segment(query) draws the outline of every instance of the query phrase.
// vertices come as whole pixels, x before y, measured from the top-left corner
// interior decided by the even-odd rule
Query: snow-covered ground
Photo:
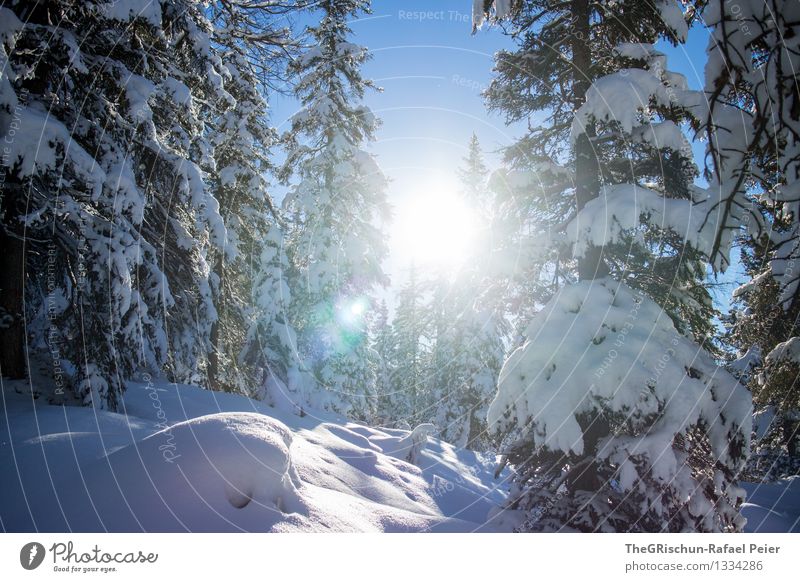
[[[430,436],[412,465],[405,459],[424,442],[425,434],[362,426],[329,415],[309,414],[302,418],[237,395],[211,392],[194,387],[147,383],[129,385],[122,415],[87,408],[49,406],[7,389],[0,426],[0,473],[3,485],[0,500],[0,525],[6,531],[310,531],[461,532],[497,530],[486,518],[504,497],[505,483],[493,479],[495,458],[457,449]]]
[[[742,512],[747,519],[746,531],[757,532],[800,532],[800,477],[796,476],[774,483],[747,483],[743,484],[747,494],[747,501],[744,506]]]
[[[496,459],[454,447],[431,436],[412,464],[406,459],[425,434],[353,424],[331,415],[310,414],[302,418],[240,396],[163,383],[130,384],[122,415],[80,407],[59,407],[31,401],[30,396],[5,389],[0,426],[0,474],[2,478],[0,525],[4,531],[319,531],[450,532],[501,531],[502,526],[487,519],[504,497],[505,483],[492,477]],[[750,531],[800,531],[800,478],[774,484],[745,484],[749,498],[744,510]]]

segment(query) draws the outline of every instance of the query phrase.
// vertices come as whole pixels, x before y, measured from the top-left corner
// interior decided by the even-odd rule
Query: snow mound
[[[491,476],[496,457],[458,449],[429,436],[431,425],[412,431],[370,427],[348,422],[334,414],[311,410],[303,417],[250,398],[162,382],[131,383],[123,399],[124,415],[79,407],[50,406],[22,394],[8,394],[0,413],[0,468],[5,492],[0,498],[0,522],[8,531],[196,531],[351,532],[494,531],[497,527],[488,516],[504,499],[506,483]],[[410,451],[416,450],[415,466],[407,461]]]
[[[428,436],[437,432],[436,427],[430,423],[423,423],[414,428],[407,436],[400,440],[398,449],[393,453],[411,463],[416,465],[421,452],[425,449],[428,441]]]
[[[300,481],[292,466],[289,448],[292,442],[291,430],[277,420],[255,413],[217,413],[182,422],[157,432],[90,465],[83,471],[84,484],[68,495],[73,498],[85,497],[94,510],[88,514],[82,510],[83,504],[70,504],[66,519],[73,529],[93,531],[105,529],[116,531],[217,531],[234,529],[267,528],[284,519],[284,514],[305,513],[307,509],[298,492]]]

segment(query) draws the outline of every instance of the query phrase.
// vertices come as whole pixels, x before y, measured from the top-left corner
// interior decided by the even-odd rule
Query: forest
[[[462,0],[443,2],[441,12],[378,0],[3,0],[0,6],[0,455],[2,531],[352,531],[683,532],[800,531],[800,268],[800,4],[795,0]],[[478,94],[483,112],[464,109],[457,133],[430,121],[448,163],[405,140],[425,123],[414,115],[426,92],[395,89],[389,57],[414,70],[442,69],[437,90],[458,109],[458,91]],[[483,68],[472,77],[455,75],[437,48],[439,42],[480,47]],[[366,46],[403,26],[418,26],[402,57]],[[394,151],[434,166],[436,178],[391,157]],[[381,94],[402,105],[372,108]],[[489,123],[507,137],[486,140]],[[389,132],[381,116],[398,117]]]

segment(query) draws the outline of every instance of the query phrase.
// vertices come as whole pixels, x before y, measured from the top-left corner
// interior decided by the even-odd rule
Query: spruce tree
[[[416,266],[412,264],[409,270],[408,278],[398,294],[395,317],[393,321],[395,365],[393,371],[391,396],[388,400],[396,423],[404,427],[413,427],[427,420],[430,412],[429,405],[429,384],[428,377],[430,356],[429,352],[430,346],[427,340],[429,324],[426,311],[423,287],[419,279]]]
[[[691,210],[707,195],[691,183],[696,172],[679,125],[698,123],[695,109],[703,96],[687,89],[685,79],[667,70],[665,57],[652,46],[660,37],[676,43],[685,38],[688,26],[678,2],[607,4],[578,0],[568,3],[540,1],[518,3],[510,26],[519,50],[498,53],[495,78],[487,92],[489,108],[504,112],[510,123],[543,114],[545,123],[530,124],[527,134],[507,152],[507,162],[516,172],[513,187],[526,191],[534,217],[547,234],[556,255],[544,253],[539,276],[553,279],[554,295],[525,329],[526,342],[505,362],[488,416],[489,425],[504,441],[504,459],[514,467],[516,485],[507,507],[521,511],[520,530],[625,531],[724,531],[740,529],[744,523],[738,511],[744,493],[734,484],[746,457],[749,440],[749,394],[694,341],[706,341],[713,311],[702,281],[710,236],[696,223]]]
[[[44,372],[69,385],[82,402],[117,409],[125,382],[137,370],[166,374],[173,381],[202,381],[212,322],[216,317],[209,273],[208,253],[226,247],[227,235],[218,204],[205,185],[213,166],[207,121],[210,110],[225,109],[224,68],[211,48],[211,25],[195,4],[180,2],[151,3],[134,12],[128,3],[19,2],[3,9],[3,75],[0,84],[0,130],[10,146],[2,198],[3,280],[0,284],[4,313],[10,317],[11,331],[2,335],[2,374],[20,375],[19,343],[27,341],[31,354],[40,355]]]
[[[309,389],[318,395],[315,405],[345,413],[360,414],[363,403],[371,399],[371,386],[365,384],[353,385],[351,378],[367,378],[364,316],[374,287],[386,281],[381,264],[386,252],[386,244],[378,223],[389,214],[384,192],[386,180],[372,156],[362,149],[374,136],[378,121],[368,108],[360,102],[368,89],[374,89],[373,83],[362,77],[360,69],[369,57],[366,49],[347,40],[352,35],[347,19],[363,13],[369,13],[369,3],[362,0],[324,0],[317,5],[322,17],[319,25],[307,29],[314,44],[290,64],[290,74],[297,79],[295,93],[303,108],[293,117],[287,137],[288,151],[282,174],[285,180],[293,180],[284,205],[292,227],[287,234],[287,249],[293,276],[292,323],[298,331],[299,349],[318,385]]]
[[[468,152],[458,173],[461,188],[460,195],[484,225],[476,234],[474,249],[464,261],[455,276],[446,274],[435,279],[430,308],[433,312],[431,390],[434,401],[434,421],[438,428],[441,438],[458,446],[474,449],[485,449],[490,442],[485,419],[489,403],[493,397],[504,353],[504,307],[495,296],[497,289],[492,286],[488,275],[493,256],[493,241],[490,235],[493,218],[493,198],[488,187],[488,171],[477,136],[473,134],[468,145]]]
[[[267,362],[252,359],[255,353],[252,341],[262,341],[248,332],[267,311],[272,316],[281,316],[262,306],[270,298],[278,304],[279,313],[289,293],[262,295],[266,292],[284,289],[256,289],[253,284],[261,278],[274,276],[273,256],[266,257],[267,264],[260,264],[260,259],[278,246],[277,254],[282,252],[280,236],[280,215],[269,194],[266,174],[273,169],[269,159],[270,150],[277,141],[277,134],[269,124],[267,104],[264,97],[272,80],[281,75],[282,60],[277,55],[293,50],[294,42],[284,23],[289,8],[227,1],[211,5],[211,17],[214,28],[213,40],[224,69],[224,85],[227,98],[224,108],[211,113],[209,121],[215,168],[208,179],[210,189],[219,204],[228,235],[226,248],[210,253],[211,283],[217,315],[210,331],[211,349],[208,358],[208,384],[215,389],[251,393],[261,383],[255,371],[275,360],[267,355]]]
[[[740,241],[742,262],[751,281],[734,292],[734,308],[730,315],[728,340],[740,353],[733,367],[752,390],[757,410],[755,454],[750,466],[759,478],[774,478],[798,472],[798,433],[800,404],[796,383],[800,362],[796,348],[800,344],[796,322],[800,307],[800,273],[797,268],[800,245],[800,191],[797,186],[800,169],[800,99],[797,89],[797,59],[800,30],[798,3],[775,0],[736,3],[714,0],[707,5],[703,16],[711,31],[705,75],[707,102],[704,130],[707,137],[707,174],[713,199],[706,219],[719,225],[713,248],[714,266],[722,271],[731,263],[730,248]]]
[[[391,422],[395,415],[392,404],[394,394],[392,380],[394,373],[396,362],[394,339],[394,329],[392,323],[389,319],[389,309],[384,299],[379,304],[375,315],[372,319],[370,333],[371,352],[375,374],[376,410],[375,421],[379,424],[387,424]]]
[[[769,271],[764,271],[764,251],[769,245],[753,248],[747,243],[744,247],[743,264],[752,279],[734,291],[732,308],[725,318],[727,332],[723,339],[726,344],[734,348],[738,356],[729,366],[740,381],[748,386],[753,394],[755,413],[752,453],[748,463],[749,477],[758,480],[772,480],[796,474],[800,468],[800,399],[798,395],[797,379],[800,372],[796,355],[797,337],[800,333],[797,326],[798,314],[794,311],[786,312],[779,302],[781,288]]]

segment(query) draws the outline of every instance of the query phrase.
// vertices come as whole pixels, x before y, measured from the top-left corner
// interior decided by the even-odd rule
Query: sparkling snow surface
[[[0,417],[0,473],[3,485],[0,500],[0,524],[5,531],[244,531],[447,532],[502,531],[502,513],[490,524],[486,517],[503,501],[506,484],[493,478],[494,458],[463,450],[429,436],[415,466],[405,461],[418,439],[409,431],[365,427],[329,415],[300,417],[240,396],[163,383],[131,384],[124,401],[125,415],[87,408],[31,405],[30,397],[6,389]],[[742,513],[748,518],[747,531],[800,531],[800,479],[770,484],[743,484],[749,496]]]
[[[361,426],[332,416],[308,415],[302,418],[240,396],[163,383],[131,384],[124,400],[124,415],[86,408],[49,406],[7,390],[0,422],[0,473],[3,477],[3,494],[0,498],[0,522],[6,531],[251,531],[462,532],[495,530],[486,517],[504,499],[504,483],[493,479],[495,457],[476,455],[430,437],[423,443],[430,425],[415,432]],[[414,450],[417,466],[405,461]]]

